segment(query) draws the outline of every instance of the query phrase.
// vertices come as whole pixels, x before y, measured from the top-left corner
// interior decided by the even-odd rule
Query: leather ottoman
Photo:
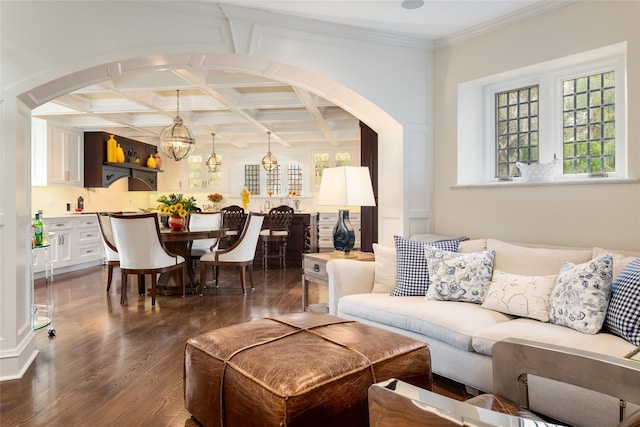
[[[188,340],[185,351],[185,401],[187,409],[197,421],[206,426],[368,426],[368,389],[370,385],[391,378],[397,378],[430,391],[432,384],[429,349],[426,343],[374,327],[325,314],[297,313],[230,326],[199,335]]]

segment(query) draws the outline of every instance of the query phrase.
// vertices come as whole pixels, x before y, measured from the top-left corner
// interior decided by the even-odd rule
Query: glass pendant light
[[[222,165],[221,157],[215,153],[215,133],[211,133],[212,137],[213,137],[212,148],[212,153],[208,158],[206,162],[207,167],[209,171],[214,172],[216,172],[220,170]]]
[[[268,138],[268,150],[267,154],[263,157],[262,161],[262,165],[265,170],[270,171],[271,171],[276,168],[277,164],[277,159],[272,154],[270,150],[270,138],[271,132],[269,131],[267,132]]]
[[[173,125],[164,129],[160,136],[160,141],[163,152],[173,160],[178,161],[186,157],[194,151],[196,142],[188,128],[183,125],[183,121],[179,115],[179,90],[176,90],[177,96],[177,113]]]

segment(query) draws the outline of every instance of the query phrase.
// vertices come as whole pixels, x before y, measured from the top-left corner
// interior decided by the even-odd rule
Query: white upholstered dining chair
[[[188,227],[190,231],[212,230],[220,230],[222,217],[221,212],[199,212],[197,213],[190,213]],[[198,239],[190,242],[190,251],[192,259],[197,260],[203,255],[215,251],[219,242],[219,238],[213,238],[209,239]]]
[[[181,256],[173,254],[167,251],[161,239],[157,213],[147,213],[134,215],[111,214],[110,218],[115,242],[120,258],[121,280],[122,284],[121,295],[121,305],[126,302],[127,275],[132,274],[142,275],[147,274],[151,275],[151,288],[152,306],[155,306],[157,277],[158,274],[178,269],[183,298],[185,295],[184,268],[185,259]]]
[[[105,256],[108,268],[108,274],[106,292],[108,293],[110,290],[112,282],[113,270],[115,266],[119,266],[119,256],[114,239],[109,214],[104,212],[98,212],[97,216],[103,244]]]
[[[237,241],[230,247],[226,249],[204,254],[200,259],[200,295],[203,295],[203,291],[205,282],[206,270],[208,266],[212,266],[214,271],[214,276],[215,286],[218,287],[218,277],[219,267],[226,266],[239,267],[240,271],[240,278],[243,294],[246,294],[246,275],[248,273],[252,290],[254,287],[252,275],[253,261],[256,251],[260,231],[264,220],[264,216],[259,214],[251,213],[248,216],[242,232]]]

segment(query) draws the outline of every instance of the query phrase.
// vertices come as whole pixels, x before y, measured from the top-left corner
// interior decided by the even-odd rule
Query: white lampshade
[[[368,167],[344,166],[324,169],[318,199],[318,205],[351,206],[375,206],[375,201]]]

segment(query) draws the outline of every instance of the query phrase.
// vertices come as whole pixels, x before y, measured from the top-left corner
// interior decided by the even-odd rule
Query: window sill
[[[627,184],[634,184],[640,182],[640,178],[586,178],[582,179],[561,179],[550,181],[538,182],[512,181],[500,181],[472,184],[456,184],[449,187],[455,189],[484,188],[509,187],[511,186],[522,187],[545,186],[574,185]]]

